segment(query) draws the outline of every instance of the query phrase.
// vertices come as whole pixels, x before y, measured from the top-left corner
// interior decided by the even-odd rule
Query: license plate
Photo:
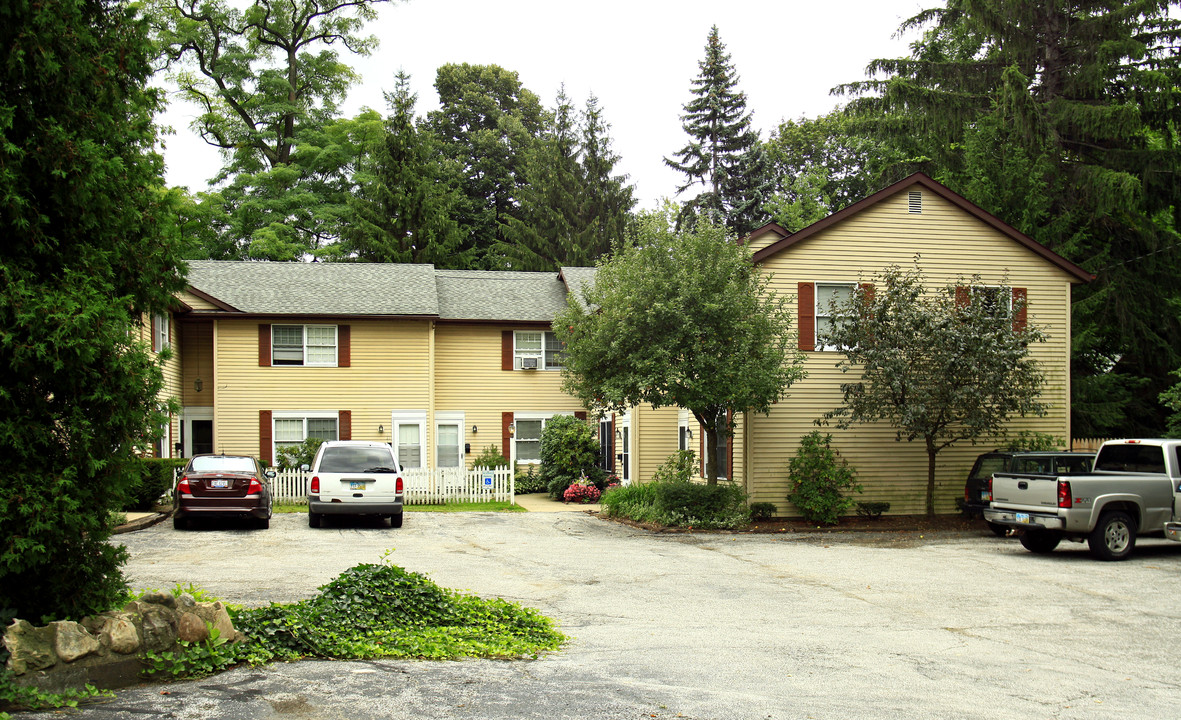
[[[1028,524],[1030,521],[1030,517],[1028,513],[1016,513],[1015,518],[1016,522],[1020,523],[1024,523]]]
[[[229,487],[229,481],[224,479],[215,479],[210,481],[210,487],[217,489],[224,489]]]
[[[366,485],[365,481],[349,481],[350,489],[355,490],[364,490]]]

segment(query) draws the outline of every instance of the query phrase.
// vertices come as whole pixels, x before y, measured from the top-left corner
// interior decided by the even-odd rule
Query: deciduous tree
[[[183,287],[169,193],[164,190],[153,115],[160,105],[160,91],[147,89],[153,55],[146,26],[129,4],[100,0],[63,0],[55,2],[7,4],[0,32],[5,57],[0,66],[0,286],[0,450],[6,465],[0,488],[0,606],[30,620],[76,617],[108,609],[127,590],[120,571],[127,552],[110,542],[110,513],[119,508],[130,479],[134,453],[162,423],[156,397],[162,387],[161,370],[133,333],[143,314],[165,310],[172,293]]]
[[[688,409],[705,429],[707,448],[718,448],[718,433],[732,433],[737,412],[767,412],[791,384],[804,376],[801,354],[792,347],[787,299],[774,295],[767,278],[752,264],[750,250],[737,244],[724,228],[703,218],[690,229],[678,232],[672,229],[672,210],[641,215],[634,235],[598,266],[597,278],[581,298],[571,298],[567,310],[554,320],[555,333],[565,345],[564,389],[591,407],[622,411],[646,402],[655,407],[675,406]],[[719,461],[712,449],[705,464],[710,485],[717,482]]]
[[[843,348],[844,359],[837,364],[840,370],[855,377],[842,385],[843,404],[823,417],[845,429],[854,424],[885,421],[895,428],[898,440],[922,441],[928,456],[926,512],[933,516],[936,454],[955,443],[998,436],[1013,417],[1045,414],[1045,404],[1037,398],[1045,377],[1030,353],[1030,344],[1045,341],[1041,330],[1015,319],[1022,308],[969,290],[982,284],[977,277],[969,279],[957,287],[931,288],[917,265],[912,271],[890,266],[868,286],[862,285],[846,303],[832,305],[832,329],[821,342]],[[1008,288],[1001,288],[998,297],[1004,297]]]

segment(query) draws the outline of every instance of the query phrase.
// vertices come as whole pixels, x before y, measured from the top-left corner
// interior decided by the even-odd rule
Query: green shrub
[[[139,458],[128,467],[132,478],[125,491],[125,497],[122,507],[123,511],[149,512],[158,499],[173,488],[174,469],[185,467],[187,459],[153,458]]]
[[[775,516],[777,508],[773,503],[765,502],[757,502],[751,504],[750,508],[751,518],[754,520],[768,520]]]
[[[1011,438],[1004,449],[1010,451],[1046,451],[1057,450],[1065,445],[1065,441],[1050,434],[1034,431],[1022,430]]]
[[[567,488],[584,475],[601,488],[605,473],[598,467],[599,453],[598,437],[588,423],[573,416],[557,415],[547,421],[541,435],[540,457],[541,461],[541,477],[551,497],[561,500]]]
[[[486,468],[509,467],[509,462],[495,445],[489,445],[484,448],[480,454],[473,459],[472,463],[472,467],[482,467]]]
[[[532,464],[526,465],[518,465],[515,476],[515,490],[516,494],[526,494],[547,492],[548,488],[544,480],[537,471],[537,466]]]
[[[787,498],[798,508],[806,521],[833,524],[854,504],[854,500],[846,496],[846,492],[861,492],[861,486],[855,482],[855,473],[831,446],[832,435],[814,431],[802,437],[795,457],[789,461],[789,481],[791,489]]]
[[[697,469],[695,453],[689,450],[678,450],[664,461],[653,474],[652,482],[659,483],[688,483],[691,477],[695,474]]]
[[[305,465],[311,466],[318,451],[324,440],[320,438],[308,438],[297,445],[283,446],[278,449],[277,456],[277,466],[282,469],[298,469]]]
[[[652,482],[614,488],[604,494],[600,500],[602,511],[606,516],[627,518],[639,522],[653,523],[673,527],[688,527],[704,529],[733,529],[750,524],[750,511],[746,504],[747,494],[736,484],[701,485],[688,482],[696,467],[693,451],[676,451],[655,471]]]

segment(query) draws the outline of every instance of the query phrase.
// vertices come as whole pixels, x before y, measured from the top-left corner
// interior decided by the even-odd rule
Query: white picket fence
[[[490,502],[494,501],[513,502],[515,498],[515,477],[510,469],[504,466],[492,469],[478,468],[469,470],[465,468],[406,468],[401,473],[404,483],[404,502],[408,505],[441,504],[447,502]],[[291,504],[306,504],[307,485],[310,474],[299,470],[276,470],[278,474],[272,481],[274,501]]]

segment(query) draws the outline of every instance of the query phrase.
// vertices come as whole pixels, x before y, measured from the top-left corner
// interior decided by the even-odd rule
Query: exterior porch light
[[[508,431],[509,435],[510,438],[515,437],[515,423],[510,423],[508,427]]]
[[[473,435],[477,434],[478,428],[476,425],[473,425],[472,428],[472,433]]]
[[[384,426],[383,424],[379,424],[378,430],[378,434],[380,435],[384,435]]]
[[[203,382],[201,378],[197,377],[194,381],[193,385],[195,392],[201,392],[203,388]]]

